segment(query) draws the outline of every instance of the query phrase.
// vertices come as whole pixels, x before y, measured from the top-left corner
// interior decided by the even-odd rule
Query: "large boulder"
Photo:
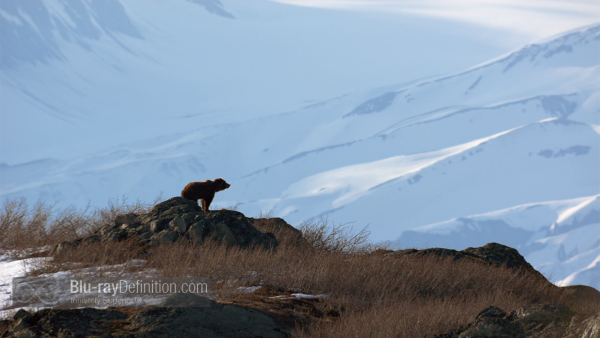
[[[508,338],[541,337],[573,338],[578,337],[600,337],[600,314],[593,314],[585,315],[576,313],[563,304],[537,304],[518,309],[508,313],[496,307],[491,306],[482,311],[472,322],[451,332],[429,336],[427,338],[465,338],[504,337]]]
[[[494,266],[504,266],[513,269],[523,269],[529,271],[535,271],[534,269],[516,249],[497,243],[489,243],[484,246],[475,248],[471,247],[462,250],[461,252],[472,257],[474,257]]]
[[[185,240],[195,243],[199,243],[211,239],[229,246],[236,246],[242,248],[258,247],[266,249],[273,249],[278,246],[278,242],[272,233],[260,231],[253,226],[251,221],[240,212],[229,210],[223,210],[204,212],[196,202],[179,197],[175,197],[158,204],[145,215],[130,214],[120,215],[116,217],[113,224],[108,224],[95,232],[92,236],[85,238],[59,244],[56,249],[58,251],[84,243],[130,240],[145,246],[153,246],[170,243],[181,240]]]
[[[302,232],[289,224],[284,219],[276,217],[254,218],[248,217],[247,220],[255,227],[262,232],[267,233],[273,233],[279,243],[289,245],[294,247],[311,248],[311,246],[307,240],[303,236]]]
[[[15,315],[14,319],[5,323],[6,332],[1,337],[143,337],[285,337],[290,335],[290,328],[284,326],[269,316],[257,310],[228,304],[220,304],[205,298],[200,306],[164,306],[142,309],[123,308],[103,309],[86,308],[82,309],[45,309],[32,314],[22,310]]]
[[[135,314],[129,318],[130,323],[128,329],[130,335],[136,337],[286,337],[289,333],[286,328],[280,325],[272,318],[257,310],[226,304],[220,304],[209,300],[210,305],[206,307],[162,307],[145,310]]]
[[[44,309],[32,314],[24,310],[20,310],[14,317],[14,320],[9,323],[6,328],[6,333],[1,337],[85,337],[97,335],[102,331],[109,331],[108,323],[122,321],[128,318],[126,315],[117,311],[88,308],[82,309]]]
[[[516,249],[497,243],[489,243],[481,247],[474,248],[470,247],[460,251],[442,248],[432,248],[420,250],[414,249],[409,249],[394,251],[390,251],[383,254],[388,257],[410,257],[414,258],[423,257],[437,257],[441,259],[464,260],[470,260],[498,267],[505,267],[510,269],[533,274],[544,279],[543,275],[533,268]]]

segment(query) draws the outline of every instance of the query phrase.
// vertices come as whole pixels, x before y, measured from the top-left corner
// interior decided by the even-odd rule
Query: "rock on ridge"
[[[497,243],[489,243],[481,247],[470,247],[460,251],[442,248],[432,248],[419,250],[415,249],[409,249],[394,251],[388,251],[383,254],[389,257],[438,257],[442,259],[449,259],[458,260],[467,259],[499,267],[503,266],[512,269],[532,273],[544,279],[543,275],[533,268],[516,249]]]
[[[474,321],[451,332],[428,336],[425,338],[480,338],[490,337],[504,338],[549,337],[563,338],[588,337],[586,338],[600,337],[600,313],[593,315],[578,314],[562,304],[537,304],[518,309],[508,313],[497,307],[491,306],[479,313]]]
[[[86,337],[90,336],[105,337],[264,337],[285,337],[290,335],[290,329],[278,323],[272,318],[260,311],[229,304],[222,304],[206,299],[206,306],[198,307],[182,307],[166,306],[136,309],[119,308],[105,309],[86,308],[82,309],[45,309],[32,314],[22,309],[14,316],[14,320],[4,323],[5,334],[0,330],[1,337]]]
[[[275,249],[279,244],[272,232],[263,233],[253,226],[254,219],[250,220],[242,213],[230,210],[222,210],[207,212],[202,211],[196,202],[179,197],[174,197],[153,207],[147,214],[141,215],[131,213],[117,216],[113,223],[102,227],[91,236],[73,241],[60,243],[56,248],[57,252],[69,247],[77,246],[82,243],[89,243],[130,240],[149,247],[173,242],[184,239],[194,243],[201,243],[205,240],[212,239],[230,246],[236,246],[244,249],[256,246],[266,249]]]

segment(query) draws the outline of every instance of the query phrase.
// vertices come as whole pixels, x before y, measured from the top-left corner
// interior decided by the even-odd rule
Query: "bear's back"
[[[205,180],[207,181],[195,182],[191,182],[185,186],[181,193],[181,197],[192,200],[198,200],[198,199],[210,197],[211,195],[214,196],[215,190],[213,186],[213,180]]]

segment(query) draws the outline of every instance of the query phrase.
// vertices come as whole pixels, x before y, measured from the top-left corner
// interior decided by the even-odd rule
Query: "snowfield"
[[[372,241],[388,240],[403,247],[439,246],[457,249],[497,242],[517,248],[533,266],[559,285],[586,284],[600,289],[600,25],[597,21],[600,5],[583,2],[531,2],[536,11],[492,1],[475,5],[468,11],[459,10],[464,3],[382,1],[374,5],[352,0],[315,2],[275,1],[150,1],[0,1],[0,57],[0,194],[3,200],[24,196],[31,204],[39,199],[62,206],[104,206],[110,198],[125,196],[131,200],[153,201],[162,191],[164,198],[178,195],[187,182],[224,177],[232,187],[218,194],[213,205],[222,207],[239,204],[239,210],[251,217],[268,210],[294,225],[326,217],[337,224],[352,222],[355,227],[369,226]],[[480,19],[493,8],[520,20],[518,25],[498,18]]]

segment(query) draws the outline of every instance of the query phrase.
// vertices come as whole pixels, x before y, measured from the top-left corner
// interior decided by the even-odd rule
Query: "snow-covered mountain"
[[[520,46],[531,40],[531,35],[489,27],[412,14],[304,7],[265,0],[197,0],[118,1],[92,0],[79,1],[57,0],[3,0],[0,4],[0,107],[3,116],[0,126],[0,161],[12,165],[50,158],[67,159],[87,155],[126,143],[193,130],[211,125],[232,122],[294,110],[306,105],[357,91],[460,70]]]
[[[429,246],[460,249],[470,246],[477,246],[493,241],[517,248],[534,267],[560,285],[570,285],[579,284],[597,286],[600,279],[600,195],[588,197],[519,205],[515,207],[469,216],[457,218],[405,231],[399,238],[399,243],[425,243]]]
[[[358,228],[368,225],[374,241],[391,240],[403,246],[440,246],[459,249],[494,241],[518,248],[535,267],[558,283],[600,285],[600,24],[583,27],[531,44],[487,62],[445,76],[431,76],[442,69],[414,77],[430,76],[409,82],[405,78],[360,88],[355,84],[344,87],[344,92],[326,91],[329,99],[305,104],[297,98],[317,95],[300,82],[301,96],[268,96],[251,87],[245,95],[238,84],[232,84],[232,94],[218,97],[202,76],[215,80],[221,70],[243,60],[236,54],[226,63],[219,52],[234,52],[244,41],[259,31],[264,23],[276,21],[284,33],[294,32],[293,20],[319,17],[320,11],[269,2],[222,2],[216,1],[174,2],[171,8],[178,16],[175,25],[160,2],[80,2],[1,2],[2,31],[14,32],[2,37],[2,44],[13,43],[14,52],[2,52],[1,110],[20,113],[3,119],[1,140],[0,193],[3,199],[17,197],[68,204],[103,206],[108,199],[123,195],[151,202],[162,190],[165,197],[176,196],[187,182],[222,177],[233,186],[217,195],[215,207],[239,204],[239,210],[252,217],[265,209],[293,224],[324,217],[336,223],[352,222]],[[18,43],[24,35],[45,52],[33,56]],[[229,45],[223,38],[248,30],[249,34],[233,39],[231,49],[212,50],[203,46]],[[119,13],[112,24],[103,24],[107,13]],[[349,17],[333,11],[333,20],[339,24]],[[7,7],[7,3],[27,3],[35,8]],[[260,77],[260,68],[244,76]],[[294,75],[283,66],[284,77]],[[331,85],[316,83],[317,90]],[[229,78],[214,86],[226,86]],[[45,37],[40,31],[55,33]]]

